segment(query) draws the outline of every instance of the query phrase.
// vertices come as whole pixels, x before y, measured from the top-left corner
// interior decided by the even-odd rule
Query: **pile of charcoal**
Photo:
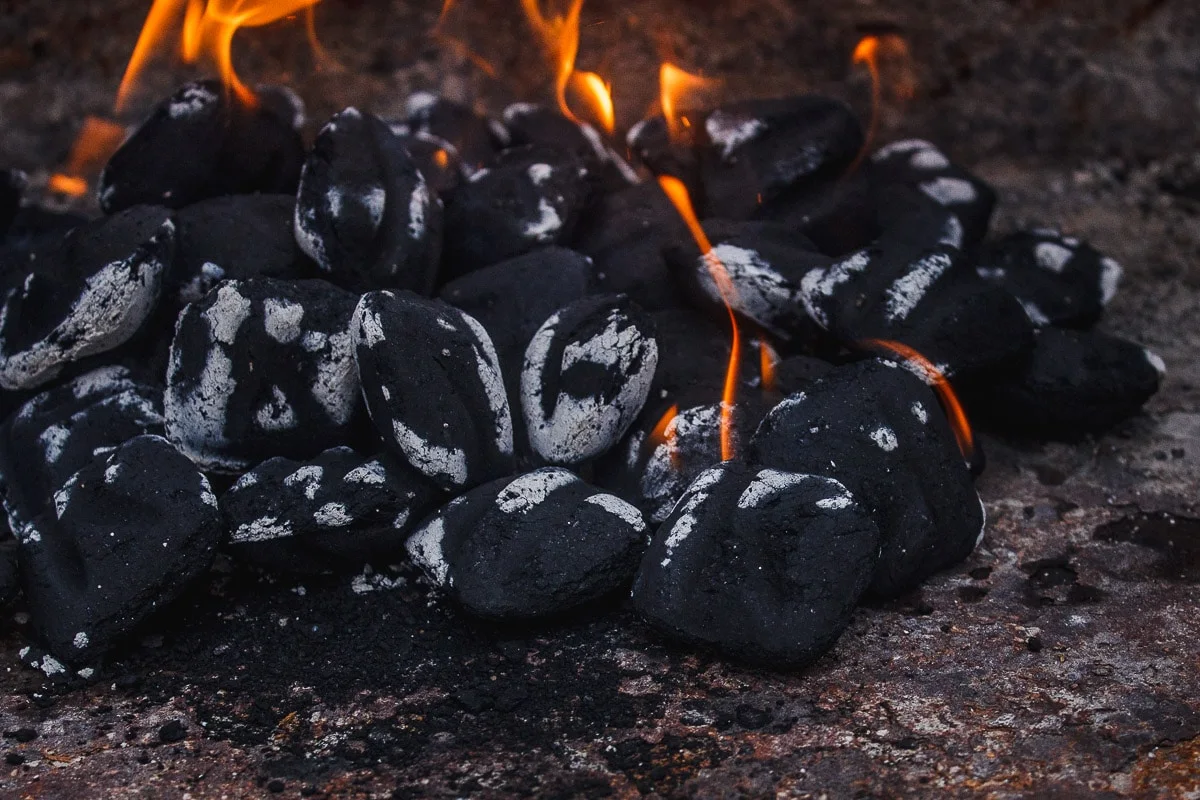
[[[543,106],[513,104],[498,121],[424,92],[409,98],[404,119],[387,121],[351,107],[333,116],[305,148],[302,110],[277,90],[246,106],[212,82],[194,82],[160,104],[112,157],[98,183],[99,219],[24,204],[18,174],[0,180],[0,406],[0,473],[11,537],[0,545],[0,594],[6,603],[22,595],[34,641],[21,657],[47,674],[89,675],[121,641],[199,582],[219,555],[248,569],[292,574],[361,571],[363,564],[410,559],[465,615],[525,625],[623,601],[664,636],[736,659],[794,669],[832,646],[863,598],[894,598],[968,555],[984,536],[984,511],[973,484],[983,460],[963,439],[942,387],[949,379],[977,424],[1022,435],[1077,437],[1132,416],[1158,388],[1163,362],[1140,346],[1092,329],[1115,292],[1121,267],[1084,242],[1041,228],[986,240],[995,193],[926,141],[895,141],[865,159],[861,123],[841,102],[813,96],[736,103],[692,115],[693,142],[672,142],[661,117],[637,125],[621,146]],[[687,187],[712,246],[703,254],[656,177],[669,175]],[[741,329],[735,404],[722,404],[732,342],[728,300]]]

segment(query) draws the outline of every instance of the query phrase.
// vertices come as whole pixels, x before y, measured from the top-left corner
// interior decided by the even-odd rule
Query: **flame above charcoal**
[[[566,10],[543,12],[543,0],[521,0],[521,5],[527,19],[538,39],[554,73],[555,97],[562,114],[577,123],[583,122],[570,108],[569,95],[579,98],[587,105],[590,117],[608,133],[612,133],[615,127],[615,115],[610,85],[594,72],[576,71],[575,66],[579,47],[580,21],[584,0],[570,0]],[[447,0],[447,8],[453,0]]]
[[[854,172],[868,153],[872,150],[877,136],[884,99],[885,88],[892,101],[907,101],[915,97],[916,81],[908,44],[902,36],[894,33],[864,36],[857,44],[852,55],[852,64],[867,67],[871,81],[871,112],[863,147],[848,172]]]
[[[721,441],[722,461],[734,458],[733,416],[735,408],[741,346],[741,334],[733,308],[737,298],[736,289],[725,266],[713,253],[713,247],[696,216],[688,190],[680,180],[672,176],[662,175],[657,180],[687,225],[702,253],[707,267],[719,292],[729,314],[732,335],[731,350],[725,377],[721,406]]]
[[[677,143],[685,143],[689,136],[692,121],[682,112],[691,104],[701,105],[700,98],[707,96],[720,87],[721,82],[713,79],[707,79],[688,72],[669,62],[663,61],[659,71],[660,99],[661,111],[666,122],[671,141]]]
[[[301,11],[309,11],[321,0],[155,0],[146,20],[118,91],[116,106],[117,114],[125,111],[150,58],[168,44],[181,18],[180,55],[187,64],[196,63],[202,58],[209,58],[216,64],[224,84],[248,105],[257,104],[257,98],[238,76],[232,64],[232,39],[239,29],[247,27],[261,27],[292,16]],[[315,42],[311,17],[307,21],[310,40]]]
[[[777,387],[776,367],[780,359],[778,354],[768,341],[760,339],[758,344],[760,359],[760,366],[761,386],[764,391],[769,392],[775,391]]]
[[[949,381],[941,371],[923,355],[911,347],[897,341],[878,339],[866,339],[860,343],[865,346],[885,350],[903,359],[919,371],[936,393],[945,413],[963,457],[969,463],[973,462],[976,454],[973,433],[965,412]]]
[[[95,116],[88,116],[72,147],[68,160],[60,172],[53,174],[48,180],[48,188],[52,191],[73,197],[83,196],[88,189],[90,180],[98,175],[104,164],[122,143],[126,132],[124,127],[114,122]]]

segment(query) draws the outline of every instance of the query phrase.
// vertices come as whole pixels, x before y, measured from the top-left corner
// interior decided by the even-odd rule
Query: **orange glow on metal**
[[[760,340],[759,344],[761,385],[764,391],[776,391],[776,366],[779,360],[778,354],[766,340]]]
[[[90,116],[85,119],[84,124],[72,147],[67,161],[61,171],[49,177],[48,188],[52,191],[78,198],[87,192],[90,180],[97,175],[102,167],[122,143],[125,137],[125,128],[117,123],[97,117]]]
[[[678,179],[667,174],[658,177],[658,182],[685,222],[703,255],[705,262],[729,314],[731,330],[731,350],[725,377],[721,406],[721,441],[722,461],[734,458],[733,424],[741,347],[741,335],[733,308],[737,297],[736,290],[723,263],[714,255],[712,245],[696,216],[687,187]]]
[[[311,8],[321,0],[155,0],[147,17],[118,91],[116,109],[119,114],[124,111],[151,57],[167,48],[182,15],[182,29],[180,33],[180,53],[185,63],[195,63],[203,56],[213,60],[225,85],[246,105],[257,104],[257,98],[238,76],[232,64],[232,39],[239,28],[264,26]]]
[[[662,62],[659,72],[660,100],[661,109],[672,142],[680,143],[686,140],[686,135],[691,126],[690,119],[681,115],[682,107],[697,96],[714,90],[720,86],[720,81],[706,79],[688,72],[668,62]]]
[[[919,369],[931,384],[942,405],[963,457],[970,462],[974,458],[975,451],[973,433],[964,410],[949,381],[932,363],[919,352],[905,344],[891,340],[867,339],[862,342],[868,346],[886,350],[900,357]]]

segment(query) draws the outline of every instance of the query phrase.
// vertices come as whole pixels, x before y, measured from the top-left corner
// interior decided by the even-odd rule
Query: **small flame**
[[[615,128],[615,116],[610,84],[605,83],[601,77],[594,73],[575,70],[580,34],[580,21],[584,0],[570,0],[567,9],[561,13],[543,13],[541,0],[521,0],[521,5],[530,24],[538,38],[554,72],[555,96],[561,113],[576,123],[584,122],[571,109],[567,91],[584,99],[593,118],[610,134]]]
[[[910,100],[915,96],[916,82],[909,50],[906,40],[898,34],[889,33],[878,35],[866,35],[857,43],[852,55],[852,64],[866,66],[871,79],[871,112],[868,127],[862,150],[848,172],[853,172],[872,148],[877,135],[884,97],[885,82],[882,76],[881,63],[891,68],[887,71],[890,79],[886,84],[892,99],[898,101]]]
[[[663,443],[667,446],[671,461],[672,468],[676,470],[680,468],[680,456],[677,446],[677,436],[678,432],[676,421],[678,414],[678,405],[672,405],[663,415],[650,433],[648,442],[653,448]]]
[[[775,391],[777,387],[776,367],[780,359],[778,354],[766,339],[760,339],[759,344],[761,385],[764,391],[771,392]]]
[[[720,81],[706,79],[686,71],[669,62],[663,62],[660,67],[659,76],[661,110],[667,125],[671,141],[677,143],[686,142],[692,124],[690,119],[682,113],[682,106],[695,102],[700,95],[711,92],[720,86]]]
[[[741,346],[741,335],[733,309],[737,296],[736,290],[725,266],[714,254],[712,245],[697,218],[687,189],[680,179],[667,175],[660,175],[658,182],[681,216],[692,234],[704,257],[705,262],[729,314],[731,329],[731,350],[725,377],[721,407],[721,441],[722,461],[734,458],[733,423]]]
[[[125,137],[124,127],[112,121],[88,115],[73,145],[67,161],[62,170],[49,178],[48,188],[52,191],[78,198],[87,192],[90,180],[96,176],[112,154],[118,149]]]
[[[606,83],[597,73],[585,72],[575,72],[572,81],[576,93],[585,99],[591,112],[591,116],[599,123],[605,133],[612,135],[615,129],[615,111],[613,103],[610,83]]]
[[[151,57],[166,45],[182,14],[182,31],[180,37],[180,52],[185,63],[196,63],[203,55],[211,58],[217,66],[223,82],[246,105],[256,105],[257,98],[238,76],[232,64],[232,39],[239,28],[264,26],[312,7],[321,0],[155,0],[146,20],[118,91],[116,109],[118,113],[123,113]],[[316,42],[310,17],[307,23],[310,40]]]
[[[919,370],[931,384],[942,405],[963,457],[969,462],[973,462],[975,455],[975,447],[973,433],[964,410],[949,381],[939,369],[919,352],[905,344],[893,340],[867,339],[862,342],[867,346],[883,349],[901,357]]]

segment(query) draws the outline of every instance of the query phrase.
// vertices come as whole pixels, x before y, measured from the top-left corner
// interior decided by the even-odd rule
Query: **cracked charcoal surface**
[[[1086,239],[1129,270],[1102,327],[1158,351],[1169,367],[1160,392],[1124,430],[1081,443],[1036,445],[985,437],[990,464],[979,485],[991,518],[984,543],[962,567],[928,581],[917,595],[863,609],[831,653],[801,675],[748,670],[665,647],[623,614],[558,626],[550,633],[472,631],[408,573],[378,569],[349,584],[345,577],[265,584],[252,574],[223,575],[184,601],[160,639],[131,643],[93,686],[59,696],[41,670],[3,672],[0,719],[6,753],[27,759],[5,782],[5,791],[85,798],[178,785],[197,793],[243,795],[276,778],[291,791],[432,795],[658,793],[662,795],[812,793],[928,794],[930,784],[956,794],[1070,792],[1082,785],[1113,795],[1180,794],[1197,790],[1197,618],[1185,613],[1194,592],[1198,438],[1197,415],[1195,212],[1187,197],[1189,150],[1199,143],[1193,119],[1173,112],[1194,99],[1197,7],[1183,2],[1104,7],[1072,0],[1037,7],[944,0],[871,12],[856,4],[730,2],[698,15],[674,0],[640,2],[637,24],[587,25],[602,16],[588,3],[583,57],[598,53],[622,65],[617,116],[626,126],[653,103],[660,55],[648,30],[670,30],[688,66],[728,81],[730,96],[782,94],[801,86],[834,91],[865,109],[866,76],[845,66],[861,25],[881,14],[904,30],[919,78],[918,94],[900,113],[884,112],[881,139],[929,138],[999,190],[996,233],[1048,223]],[[503,49],[505,81],[483,80],[450,51],[437,51],[415,32],[431,28],[441,4],[400,2],[351,14],[325,2],[316,10],[320,39],[346,71],[309,72],[302,25],[242,32],[236,44],[254,78],[295,83],[319,120],[353,102],[383,113],[429,82],[499,113],[506,103],[547,89],[545,64],[519,14],[466,15],[463,37]],[[31,4],[0,36],[6,125],[0,160],[37,174],[66,153],[84,113],[109,114],[117,80],[147,11],[145,2],[113,0],[104,6],[106,35],[98,38],[87,4]],[[150,74],[148,96],[163,95],[191,75],[165,61]],[[158,743],[158,729],[172,718],[185,722],[189,738],[179,752]],[[2,655],[15,665],[23,625],[9,622]],[[1048,559],[1062,566],[1031,573],[1021,566]],[[76,759],[64,769],[41,754]],[[1092,534],[1113,522],[1118,536]],[[1044,574],[1063,582],[1043,589]]]

